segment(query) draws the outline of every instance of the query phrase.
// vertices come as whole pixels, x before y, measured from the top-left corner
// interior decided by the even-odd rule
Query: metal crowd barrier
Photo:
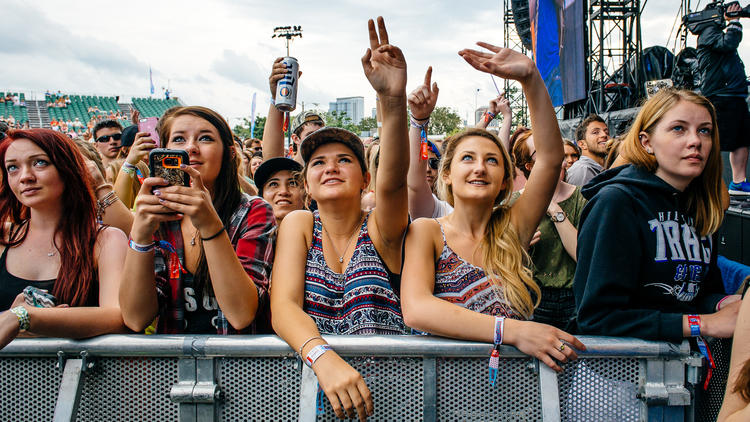
[[[295,353],[277,336],[231,336],[111,335],[80,341],[57,339],[17,339],[0,352],[0,420],[17,421],[291,421],[336,420],[335,415],[325,399],[325,413],[316,416],[317,381],[314,373],[297,359]],[[559,375],[540,362],[508,346],[503,346],[497,383],[493,388],[488,381],[489,344],[419,336],[324,336],[334,349],[363,375],[374,397],[375,411],[373,421],[691,421],[693,413],[692,385],[696,383],[702,359],[691,354],[687,341],[680,345],[631,339],[579,336],[589,349],[575,362],[564,364],[564,372]]]

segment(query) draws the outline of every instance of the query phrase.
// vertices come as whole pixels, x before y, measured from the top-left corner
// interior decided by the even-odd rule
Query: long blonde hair
[[[721,180],[722,167],[720,154],[719,137],[715,109],[708,99],[691,91],[673,88],[660,90],[643,105],[625,138],[621,147],[620,155],[629,162],[652,173],[658,169],[658,163],[654,155],[648,153],[642,145],[639,139],[639,135],[642,131],[651,135],[664,114],[675,106],[681,101],[686,101],[704,107],[711,115],[712,129],[711,135],[712,144],[705,167],[702,173],[691,181],[685,191],[687,202],[687,212],[695,218],[696,228],[702,236],[709,235],[717,231],[721,225],[724,213],[721,198],[722,185]]]
[[[482,253],[483,269],[492,282],[493,288],[505,298],[514,310],[527,318],[531,316],[535,307],[539,302],[541,294],[539,286],[533,281],[531,269],[526,265],[530,262],[528,254],[521,244],[517,230],[510,221],[509,202],[512,194],[513,178],[513,165],[508,152],[495,135],[483,129],[471,128],[454,135],[446,140],[446,147],[439,171],[438,180],[438,194],[453,206],[454,198],[451,185],[447,184],[444,179],[450,174],[450,166],[458,146],[467,137],[478,136],[489,140],[496,144],[501,152],[503,160],[502,164],[504,172],[503,182],[506,189],[500,192],[495,200],[491,216],[484,237],[479,246]],[[531,295],[532,291],[535,296],[535,301]]]

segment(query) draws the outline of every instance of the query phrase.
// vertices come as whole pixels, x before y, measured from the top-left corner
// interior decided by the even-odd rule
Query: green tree
[[[325,121],[327,126],[342,128],[359,134],[359,129],[358,125],[353,124],[351,118],[346,115],[346,113],[338,111],[331,111],[323,113]]]
[[[377,122],[376,118],[370,117],[364,117],[357,126],[359,127],[356,133],[360,134],[359,133],[368,131],[372,132],[376,131],[377,127]]]
[[[249,138],[253,138],[262,139],[262,136],[266,119],[266,117],[256,116],[254,132],[251,137],[250,130],[251,126],[249,117],[244,117],[241,124],[237,125],[233,128],[233,132],[239,137],[244,139]]]
[[[428,127],[429,134],[435,135],[440,134],[445,134],[449,135],[458,131],[461,123],[461,117],[453,109],[446,107],[435,107],[430,117],[430,123]]]

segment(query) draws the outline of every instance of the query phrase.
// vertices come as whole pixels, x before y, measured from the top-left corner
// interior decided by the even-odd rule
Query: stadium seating
[[[176,99],[171,99],[167,100],[163,99],[145,98],[132,98],[133,104],[140,113],[142,117],[161,117],[167,109],[180,105]]]
[[[16,106],[11,102],[0,103],[0,117],[7,118],[11,116],[15,119],[18,124],[23,124],[29,120],[27,108],[26,106]],[[21,93],[20,92],[19,97],[22,102],[25,102],[25,94]],[[0,91],[0,96],[5,97],[6,93]],[[10,93],[11,97],[17,94],[15,93]]]
[[[49,116],[51,120],[65,121],[69,120],[74,121],[77,117],[85,126],[91,119],[95,119],[99,116],[106,116],[111,112],[116,113],[120,110],[115,97],[88,96],[74,95],[67,95],[71,102],[65,107],[48,107]],[[119,121],[126,126],[130,124],[125,118]],[[46,96],[47,100],[58,97],[54,95],[52,96]],[[100,111],[87,111],[92,107],[96,108]]]

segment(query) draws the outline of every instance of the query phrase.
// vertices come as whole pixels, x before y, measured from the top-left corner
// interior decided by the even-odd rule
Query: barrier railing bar
[[[84,365],[83,359],[68,359],[65,364],[55,409],[53,420],[55,422],[67,422],[75,420],[81,395],[83,371]]]
[[[536,360],[535,363],[538,367],[540,392],[542,407],[542,417],[544,422],[559,422],[561,417],[560,414],[560,406],[558,382],[558,377],[555,371],[540,361]]]
[[[107,335],[81,341],[52,338],[16,339],[0,351],[0,356],[22,356],[27,357],[54,356],[60,350],[67,354],[77,354],[84,350],[93,355],[105,357],[179,357],[183,356],[194,357],[230,356],[235,357],[294,357],[294,352],[278,336],[266,335],[211,336],[141,335]],[[337,352],[349,356],[372,356],[427,357],[485,357],[489,355],[492,344],[472,342],[425,336],[323,336]],[[580,340],[587,346],[587,350],[577,354],[583,357],[607,358],[612,357],[663,358],[684,358],[690,354],[687,341],[680,345],[662,342],[653,342],[630,338],[579,336]],[[512,346],[501,346],[501,357],[525,357],[525,355]]]
[[[436,367],[437,363],[434,357],[423,358],[423,392],[424,396],[423,405],[423,420],[426,422],[437,421],[437,369]]]

